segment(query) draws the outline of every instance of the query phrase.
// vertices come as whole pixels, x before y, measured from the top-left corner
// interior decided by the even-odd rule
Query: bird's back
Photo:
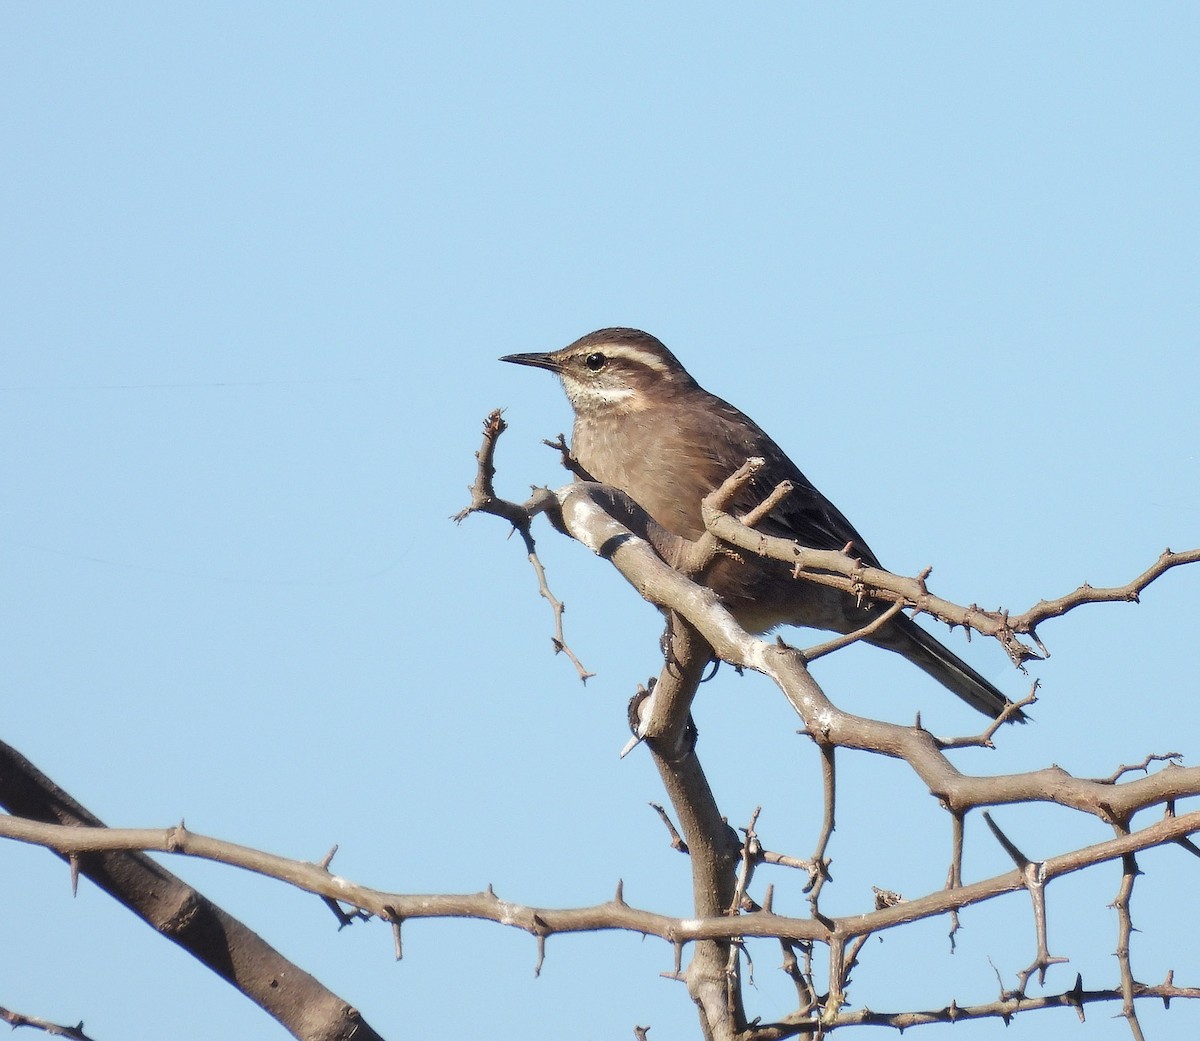
[[[766,465],[733,502],[734,512],[745,513],[763,501],[781,480],[792,481],[794,491],[757,527],[766,534],[792,539],[808,548],[838,550],[853,542],[853,552],[871,566],[880,566],[873,552],[841,512],[821,494],[771,438],[746,415],[726,401],[693,386],[686,402],[675,402],[669,397],[653,406],[627,410],[618,416],[576,416],[572,448],[581,465],[599,481],[623,489],[664,528],[681,537],[696,539],[704,532],[700,502],[750,457],[764,457]]]

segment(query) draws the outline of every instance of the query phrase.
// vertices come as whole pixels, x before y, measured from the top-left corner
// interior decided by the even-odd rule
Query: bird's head
[[[627,328],[607,328],[590,333],[561,349],[546,353],[515,354],[502,357],[502,361],[548,369],[558,375],[576,413],[585,414],[611,410],[621,412],[642,411],[670,398],[680,390],[694,389],[697,385],[672,353],[655,337],[643,331]]]

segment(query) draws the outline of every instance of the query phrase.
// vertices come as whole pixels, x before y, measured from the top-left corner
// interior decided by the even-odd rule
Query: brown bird
[[[869,566],[882,567],[874,553],[842,513],[814,487],[778,445],[744,413],[700,387],[670,351],[655,336],[630,328],[609,328],[594,332],[555,352],[506,355],[503,361],[547,369],[559,375],[575,414],[571,453],[594,479],[625,492],[660,525],[677,536],[694,540],[704,532],[700,502],[751,457],[762,457],[766,464],[732,504],[734,513],[745,513],[760,503],[782,481],[791,481],[795,489],[756,528],[766,534],[791,539],[806,548],[839,551],[852,543],[852,553]],[[793,578],[787,564],[755,557],[742,561],[719,558],[703,578],[746,630],[761,633],[785,622],[848,634],[864,626],[884,610],[876,605],[863,606],[839,590]],[[903,655],[977,710],[995,718],[1009,703],[1005,695],[905,614],[897,614],[866,641]]]

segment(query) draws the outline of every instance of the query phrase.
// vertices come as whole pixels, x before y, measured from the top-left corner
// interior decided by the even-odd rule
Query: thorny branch
[[[564,604],[555,597],[549,587],[544,568],[537,554],[531,531],[532,520],[541,512],[553,511],[557,505],[553,497],[536,491],[533,497],[523,505],[500,498],[495,494],[494,485],[495,472],[494,457],[498,437],[508,428],[500,409],[495,409],[485,418],[482,444],[476,455],[478,466],[475,479],[470,488],[471,502],[451,519],[459,524],[473,513],[487,513],[506,519],[520,535],[525,545],[528,559],[537,577],[539,593],[550,604],[554,620],[553,645],[556,653],[564,653],[574,666],[584,683],[594,675],[585,668],[565,639],[563,624]]]
[[[771,645],[743,631],[709,590],[696,586],[661,561],[650,545],[610,516],[592,494],[597,486],[578,484],[561,490],[564,521],[569,532],[594,550],[614,546],[606,555],[650,602],[678,610],[696,627],[723,661],[759,672],[775,682],[805,723],[805,731],[820,744],[831,744],[906,760],[948,810],[956,812],[1013,802],[1052,802],[1087,812],[1107,821],[1198,791],[1200,768],[1171,766],[1151,775],[1115,785],[1074,777],[1058,766],[1017,774],[974,777],[958,770],[944,753],[960,742],[940,739],[920,726],[908,727],[846,713],[835,706],[810,676],[800,652],[784,645]]]
[[[687,944],[706,940],[729,941],[744,937],[783,939],[793,943],[847,941],[974,905],[1025,888],[1023,873],[1014,870],[953,889],[940,889],[924,896],[849,915],[808,918],[785,916],[764,909],[730,917],[723,908],[705,918],[678,918],[635,907],[624,897],[580,908],[542,908],[501,899],[490,886],[480,893],[419,895],[380,891],[331,873],[316,863],[288,858],[196,833],[182,827],[131,829],[57,825],[0,815],[0,837],[49,848],[63,855],[140,851],[194,857],[248,870],[320,897],[327,897],[385,921],[441,918],[480,919],[546,936],[608,929],[658,937],[671,944]],[[1172,842],[1176,836],[1200,831],[1200,810],[1180,816],[1166,817],[1142,829],[1089,846],[1045,858],[1042,862],[1044,884],[1078,871]]]
[[[815,850],[810,860],[810,880],[805,888],[809,895],[809,902],[814,918],[818,915],[819,896],[825,882],[831,881],[827,851],[835,826],[836,788],[836,748],[833,744],[817,742],[820,753],[823,783],[823,818]]]
[[[1127,773],[1148,773],[1151,764],[1157,762],[1164,762],[1180,766],[1183,757],[1178,751],[1160,754],[1148,754],[1139,764],[1122,765],[1106,778],[1098,779],[1100,783],[1115,784]]]
[[[1048,949],[1045,887],[1046,879],[1043,863],[1031,861],[1002,831],[988,812],[984,811],[983,816],[991,831],[1014,862],[1021,873],[1025,887],[1031,898],[1035,926],[1036,954],[1032,964],[1018,974],[1019,984],[1016,994],[1024,994],[1029,980],[1034,973],[1038,974],[1039,984],[1044,986],[1046,971],[1050,965],[1067,962],[1066,958],[1051,956]]]
[[[1147,586],[1174,567],[1200,561],[1200,549],[1178,552],[1166,549],[1152,565],[1126,585],[1104,588],[1085,583],[1064,596],[1042,600],[1017,616],[1002,609],[991,611],[972,605],[964,607],[929,593],[923,575],[911,579],[866,566],[848,552],[820,551],[802,547],[789,540],[762,534],[724,508],[764,465],[762,459],[751,459],[705,500],[702,509],[707,530],[721,540],[737,548],[792,564],[797,577],[853,593],[864,587],[868,598],[900,603],[936,617],[953,626],[961,626],[1000,640],[1016,665],[1047,654],[1036,632],[1038,625],[1086,604],[1110,602],[1137,602]],[[1016,638],[1026,634],[1039,645],[1036,651]]]
[[[1131,937],[1134,930],[1131,912],[1131,900],[1135,881],[1139,871],[1135,855],[1131,852],[1122,856],[1122,874],[1120,886],[1113,905],[1117,912],[1118,922],[1118,939],[1115,953],[1118,961],[1122,999],[1121,1015],[1126,1019],[1135,1041],[1145,1041],[1135,1006],[1135,990],[1137,985],[1133,975],[1131,959]],[[1127,835],[1130,831],[1120,823],[1113,827],[1118,835]]]
[[[810,862],[794,856],[777,852],[764,848],[757,837],[751,849],[754,863],[797,869],[811,874],[812,866]],[[671,839],[670,847],[684,854],[689,852],[687,845],[683,840],[661,804],[650,803],[651,808],[655,810],[667,829]],[[743,842],[743,856],[748,847]],[[766,901],[765,906],[770,907],[770,902]]]
[[[103,843],[93,853],[74,848],[71,843],[38,842],[67,859],[73,892],[81,874],[267,1012],[295,1036],[330,1041],[380,1041],[379,1036],[350,1004],[270,946],[244,924],[170,872],[157,861],[136,851],[137,843]],[[0,834],[28,842],[22,837],[53,832],[78,839],[112,835],[102,822],[9,745],[0,740],[0,805],[13,816],[0,815]],[[158,848],[172,851],[187,833],[183,826],[157,831]],[[326,873],[324,868],[314,864],[310,869]]]
[[[1151,755],[1102,779],[1075,778],[1058,768],[976,778],[959,772],[946,753],[967,746],[989,747],[1003,717],[978,736],[937,738],[919,723],[909,728],[845,713],[832,704],[807,671],[808,661],[870,634],[871,626],[803,653],[783,644],[772,646],[743,631],[701,580],[709,561],[733,548],[787,561],[798,577],[892,604],[885,618],[900,610],[923,612],[999,640],[1018,665],[1045,652],[1036,626],[1085,604],[1137,600],[1144,588],[1171,568],[1200,560],[1200,551],[1167,552],[1124,587],[1096,588],[1086,584],[1063,596],[1040,601],[1019,615],[954,604],[928,592],[928,570],[912,579],[864,566],[848,552],[815,551],[754,531],[756,522],[793,491],[785,482],[741,519],[724,509],[762,462],[750,460],[704,503],[706,534],[695,544],[667,534],[620,493],[589,482],[562,437],[551,443],[579,482],[556,492],[540,489],[521,505],[494,493],[496,443],[506,426],[498,409],[487,418],[470,503],[455,520],[480,512],[502,517],[519,532],[555,621],[554,649],[566,653],[584,681],[589,675],[563,639],[563,604],[552,595],[530,531],[538,514],[614,564],[645,598],[669,616],[664,670],[637,707],[636,730],[654,758],[683,833],[676,832],[664,808],[656,807],[679,849],[690,854],[695,915],[680,919],[629,905],[619,881],[614,898],[587,908],[541,908],[503,900],[494,893],[419,895],[381,892],[330,873],[331,855],[319,863],[292,860],[175,828],[122,830],[74,820],[66,825],[0,815],[0,837],[46,846],[69,861],[73,880],[97,858],[151,851],[199,857],[261,873],[316,895],[333,907],[342,925],[375,916],[390,925],[397,957],[401,957],[401,923],[414,918],[477,918],[524,930],[536,939],[539,972],[549,935],[613,929],[660,937],[675,951],[673,976],[686,982],[708,1041],[769,1041],[864,1024],[897,1027],[1026,1013],[1037,1008],[1074,1007],[1118,999],[1135,1041],[1143,1037],[1135,1003],[1143,999],[1200,998],[1200,988],[1176,986],[1171,972],[1161,985],[1140,984],[1133,975],[1131,899],[1140,851],[1173,843],[1200,855],[1190,837],[1200,831],[1200,811],[1176,814],[1177,800],[1200,794],[1200,769],[1180,765],[1178,753]],[[766,851],[758,838],[756,808],[741,843],[720,813],[699,760],[689,711],[705,666],[713,657],[769,676],[787,698],[822,754],[825,812],[812,862]],[[829,916],[817,909],[828,871],[836,799],[835,752],[841,746],[905,760],[951,816],[953,847],[946,888],[909,900],[876,888],[874,906],[855,914]],[[958,910],[1021,889],[1032,897],[1037,949],[1035,961],[1018,975],[1019,986],[991,1003],[907,1012],[879,1012],[848,1006],[850,978],[869,936],[942,913],[957,927]],[[1117,859],[1123,866],[1117,897],[1119,988],[1086,991],[1079,976],[1071,990],[1037,998],[1025,994],[1029,979],[1061,960],[1048,954],[1046,888],[1058,877]],[[1114,839],[1031,861],[984,815],[1018,867],[1014,871],[966,884],[961,876],[966,815],[979,807],[1039,801],[1077,809],[1112,824]],[[779,941],[797,996],[796,1010],[774,1022],[748,1021],[743,1008],[740,964],[748,937]],[[808,868],[811,915],[797,918],[776,913],[770,884],[761,905],[749,893],[757,864]],[[0,1009],[3,1020],[86,1041],[81,1027],[62,1027]],[[1136,830],[1130,824],[1137,812],[1159,804],[1168,810],[1159,821]],[[828,988],[822,994],[814,967],[817,944],[828,949]],[[684,944],[696,951],[685,972],[680,961]]]
[[[656,811],[671,837],[671,848],[686,855],[689,851],[686,843],[682,838],[671,820],[664,807],[660,804],[651,802],[650,806]]]
[[[1083,1007],[1092,1004],[1124,1000],[1119,989],[1083,989],[1082,979],[1077,978],[1075,987],[1053,995],[1011,997],[974,1005],[951,1004],[942,1008],[908,1012],[880,1012],[865,1008],[842,1012],[832,1021],[798,1013],[758,1028],[750,1035],[754,1041],[775,1041],[798,1036],[818,1036],[839,1027],[866,1025],[888,1027],[903,1031],[910,1027],[938,1023],[952,1023],[989,1018],[1000,1019],[1007,1022],[1017,1015],[1050,1008],[1074,1008],[1082,1016]],[[1155,999],[1167,1003],[1176,998],[1200,999],[1200,988],[1176,987],[1168,975],[1168,981],[1157,985],[1134,984],[1134,999]]]
[[[803,651],[803,658],[810,664],[819,658],[864,639],[885,626],[905,605],[901,602],[896,602],[866,625],[848,634],[839,636]]]
[[[744,633],[702,583],[706,567],[719,553],[739,549],[791,562],[798,577],[892,604],[887,615],[908,608],[998,639],[1017,665],[1046,653],[1036,626],[1089,602],[1134,601],[1148,584],[1174,566],[1200,560],[1200,551],[1165,552],[1154,565],[1127,585],[1100,590],[1085,584],[1066,596],[1041,601],[1020,615],[957,605],[931,594],[927,586],[928,569],[913,579],[866,567],[849,553],[817,552],[752,530],[758,519],[793,491],[785,482],[761,505],[740,519],[726,512],[727,505],[761,463],[752,459],[705,502],[706,532],[696,544],[670,538],[619,493],[587,482],[587,474],[575,473],[581,482],[553,493],[559,508],[553,516],[569,534],[612,562],[646,599],[694,627],[707,651],[739,668],[749,668],[773,678],[798,713],[822,754],[825,814],[810,871],[812,918],[785,920],[773,913],[771,887],[761,907],[748,894],[754,864],[766,859],[751,821],[737,857],[725,868],[736,880],[729,912],[729,981],[724,1000],[706,1001],[692,985],[706,1036],[758,1041],[854,1023],[884,1023],[897,1026],[991,1015],[1007,1018],[1018,1008],[1051,1007],[1056,998],[1030,999],[1023,994],[1029,976],[1055,962],[1046,945],[1045,888],[1065,867],[1061,856],[1032,864],[1009,843],[1020,868],[1006,877],[1006,892],[1025,887],[1033,902],[1038,951],[1034,964],[1021,975],[1021,990],[987,1006],[949,1007],[938,1012],[880,1014],[843,1008],[850,971],[870,933],[935,913],[951,914],[953,939],[958,909],[973,901],[981,883],[963,884],[961,863],[965,818],[972,808],[1039,800],[1072,807],[1124,828],[1138,810],[1165,803],[1173,810],[1156,826],[1172,832],[1152,843],[1176,842],[1200,854],[1173,813],[1175,799],[1200,792],[1200,771],[1178,765],[1178,756],[1149,756],[1140,767],[1122,767],[1107,779],[1075,779],[1058,767],[995,777],[969,777],[955,768],[945,754],[963,747],[991,747],[1003,716],[979,735],[937,738],[921,726],[904,727],[848,715],[832,704],[806,671],[807,661],[869,634],[867,630],[834,639],[804,654],[782,645],[772,647]],[[816,903],[829,871],[826,852],[834,829],[835,748],[840,746],[905,759],[951,815],[954,842],[947,889],[909,902],[880,898],[878,909],[848,920],[821,916]],[[775,1025],[754,1024],[742,1032],[736,953],[742,938],[756,936],[764,920],[784,947],[784,969],[796,982],[800,1003],[794,1015]],[[678,746],[695,688],[689,684],[660,702],[658,689],[674,669],[687,669],[686,657],[676,657],[637,707],[635,736],[657,734],[660,771],[681,755],[694,757],[694,742]],[[815,942],[829,946],[829,993],[818,1000],[812,957]],[[1131,973],[1123,980],[1122,995],[1128,1009],[1134,997],[1175,993],[1172,979],[1158,989],[1135,984]],[[1056,1000],[1079,1008],[1094,1000],[1112,1000],[1112,991],[1084,992],[1081,982]],[[678,814],[690,797],[686,790],[670,793]],[[554,446],[570,468],[570,450],[561,436]],[[1009,713],[1035,700],[1036,685]],[[708,788],[697,762],[693,783]],[[1167,761],[1165,769],[1149,775],[1150,763]],[[673,930],[668,937],[678,953],[681,935]],[[1139,770],[1148,775],[1129,782],[1121,778]],[[668,735],[677,743],[665,760],[659,753],[668,750]],[[692,853],[693,866],[709,855]],[[1124,834],[1125,842],[1150,830]],[[1136,849],[1112,855],[1131,859]],[[1029,636],[1037,650],[1019,640]]]
[[[14,1030],[18,1027],[29,1027],[40,1030],[48,1035],[67,1038],[73,1041],[93,1041],[84,1032],[82,1022],[73,1027],[56,1024],[44,1019],[23,1014],[0,1007],[0,1020],[10,1025]]]

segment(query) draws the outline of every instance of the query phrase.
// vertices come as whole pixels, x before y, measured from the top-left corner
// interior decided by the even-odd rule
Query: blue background
[[[498,488],[511,497],[566,478],[539,440],[570,428],[569,408],[549,376],[498,364],[499,354],[555,348],[600,325],[639,325],[662,337],[704,385],[754,415],[899,572],[934,565],[932,588],[955,600],[1021,609],[1080,584],[1123,584],[1169,546],[1197,545],[1198,22],[1192,4],[496,4],[6,4],[0,14],[0,445],[1,734],[111,825],[188,827],[305,860],[341,844],[334,870],[367,884],[407,892],[496,891],[511,900],[567,907],[607,900],[620,877],[632,904],[687,916],[689,869],[646,804],[661,794],[647,755],[618,760],[629,693],[656,670],[659,619],[604,563],[542,526],[539,543],[575,649],[598,676],[584,688],[550,646],[551,620],[517,541],[490,517],[454,526],[487,410],[507,407]],[[320,901],[227,868],[172,859],[170,865],[347,998],[387,1037],[626,1038],[647,1023],[657,1041],[697,1035],[695,1014],[662,942],[621,935],[552,938],[540,980],[531,937],[486,923],[411,922],[399,966],[380,923],[340,931]],[[66,869],[42,850],[0,845],[0,1003],[112,1038],[283,1038],[274,1022],[88,884],[71,900]],[[1095,777],[1154,752],[1196,753],[1195,572],[1174,571],[1134,606],[1097,606],[1049,625],[1036,725],[1004,733],[999,752],[960,755],[964,770],[1003,773],[1050,764]],[[759,804],[766,846],[806,857],[819,826],[819,764],[782,697],[763,680],[723,670],[697,703],[702,755],[724,813],[741,825]],[[863,910],[876,884],[914,897],[944,884],[950,824],[903,764],[844,755],[829,913]],[[850,999],[880,1010],[987,1001],[1034,957],[1029,901],[1020,894],[966,912],[953,956],[941,919],[871,940]],[[1176,847],[1145,855],[1135,897],[1134,965],[1142,980],[1197,983],[1195,859]],[[904,661],[856,647],[815,667],[842,707],[961,734],[979,721]],[[1051,972],[1047,990],[1115,984],[1117,866],[1051,886],[1050,949],[1073,960]],[[1101,822],[1060,810],[1003,808],[995,816],[1031,857],[1109,838]],[[1114,1006],[1095,1006],[1083,1028],[1069,1010],[956,1029],[977,1038],[1128,1037]],[[768,1019],[793,1007],[774,947],[757,944],[749,1010]],[[1028,688],[994,644],[946,638],[1014,697]],[[972,821],[965,868],[970,880],[1009,870],[1005,853]],[[1143,1005],[1143,1020],[1160,1037],[1195,1033],[1197,1010]],[[806,912],[797,874],[764,870],[781,911]]]

